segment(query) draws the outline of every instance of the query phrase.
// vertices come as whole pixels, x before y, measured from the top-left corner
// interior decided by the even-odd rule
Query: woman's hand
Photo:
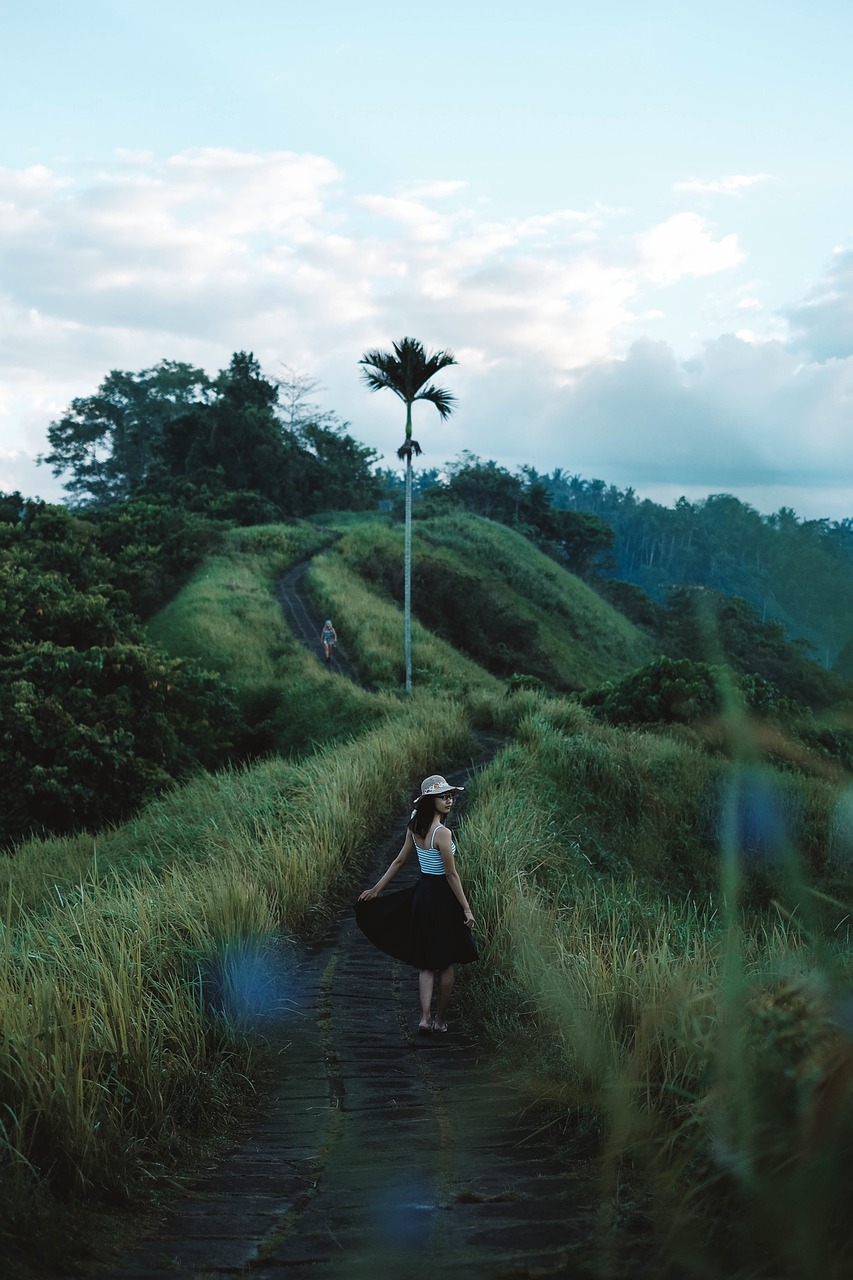
[[[359,896],[358,901],[370,901],[378,896],[378,892],[376,888],[372,888],[362,892]]]
[[[468,928],[472,928],[474,926],[475,922],[473,914],[469,911],[465,912],[464,923]]]

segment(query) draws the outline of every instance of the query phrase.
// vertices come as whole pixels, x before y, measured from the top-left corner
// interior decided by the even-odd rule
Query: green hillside
[[[399,691],[403,682],[402,624],[402,530],[382,518],[338,519],[324,526],[267,526],[231,531],[224,546],[147,626],[150,637],[169,653],[196,659],[233,684],[260,746],[297,747],[301,734],[323,740],[372,718],[375,704],[348,683],[328,676],[286,631],[275,596],[275,579],[300,558],[314,556],[307,581],[319,613],[330,615],[367,688]],[[416,685],[452,691],[498,690],[500,681],[519,674],[533,676],[555,691],[582,690],[623,676],[657,656],[652,643],[643,632],[593,590],[508,527],[470,514],[418,522],[414,542],[413,591],[413,664]],[[341,686],[325,703],[330,679]]]
[[[620,677],[655,657],[655,650],[646,635],[584,583],[533,546],[525,537],[501,524],[473,515],[458,514],[417,522],[413,544],[413,611],[423,626],[498,677],[525,674],[535,676],[551,689],[570,692]],[[347,528],[327,557],[338,559],[395,605],[402,603],[402,529],[379,520]]]
[[[1,1239],[28,1280],[55,1273],[80,1208],[145,1200],[145,1188],[180,1169],[193,1139],[220,1133],[262,1071],[262,1050],[238,1023],[209,1015],[197,993],[204,976],[275,935],[314,939],[359,878],[375,832],[410,798],[413,780],[471,756],[473,728],[500,729],[506,745],[467,787],[459,838],[461,874],[476,907],[482,963],[460,983],[460,998],[488,1028],[517,1080],[519,1104],[548,1107],[543,1124],[601,1171],[601,1275],[630,1274],[637,1249],[653,1252],[661,1275],[701,1275],[710,1280],[847,1275],[853,1094],[848,1085],[853,821],[849,771],[812,743],[791,739],[783,718],[758,720],[765,704],[740,703],[732,680],[688,660],[664,666],[647,635],[518,533],[483,518],[458,513],[416,522],[414,545],[414,693],[402,694],[402,529],[381,517],[225,530],[205,562],[147,626],[147,637],[175,660],[193,660],[228,684],[243,719],[242,764],[190,776],[145,805],[123,826],[23,842],[0,861],[0,893],[7,904],[0,953],[5,1169],[0,1185]],[[276,581],[294,562],[313,557],[306,582],[319,612],[332,615],[362,685],[333,674],[289,632],[276,597]],[[692,731],[698,677],[730,689],[713,704],[725,750]],[[590,709],[574,693],[603,685]],[[513,675],[536,676],[545,690],[526,689]]]

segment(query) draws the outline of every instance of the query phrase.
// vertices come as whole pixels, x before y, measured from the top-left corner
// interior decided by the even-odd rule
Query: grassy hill
[[[518,1071],[520,1099],[547,1099],[567,1141],[582,1142],[601,1170],[602,1275],[628,1274],[638,1237],[663,1260],[657,1274],[752,1280],[758,1275],[842,1277],[848,1274],[853,1055],[850,1045],[852,807],[847,773],[767,766],[755,727],[731,704],[728,756],[666,732],[599,724],[571,692],[621,678],[656,656],[646,635],[514,531],[477,517],[456,515],[417,522],[415,533],[415,693],[402,695],[402,530],[381,519],[237,530],[149,626],[150,634],[169,652],[198,658],[235,687],[259,761],[193,778],[111,832],[28,842],[0,861],[0,890],[7,905],[0,954],[0,1010],[6,1173],[0,1187],[10,1245],[23,1259],[41,1231],[45,1275],[67,1247],[67,1227],[79,1204],[138,1195],[153,1169],[171,1169],[189,1130],[220,1125],[256,1068],[255,1051],[239,1027],[205,1017],[195,983],[231,953],[283,930],[308,939],[358,873],[374,828],[410,798],[413,780],[469,752],[472,726],[500,726],[507,746],[468,789],[459,843],[461,875],[476,905],[483,962],[464,985]],[[332,614],[366,687],[332,675],[286,631],[274,583],[295,560],[314,555],[308,583],[320,610]],[[519,689],[505,679],[517,672],[539,677],[547,690]]]
[[[456,515],[416,522],[413,543],[413,612],[423,626],[498,678],[522,674],[535,676],[551,689],[569,692],[618,678],[655,657],[654,647],[644,633],[581,581],[537,549],[520,534],[500,524],[474,515]],[[334,562],[340,562],[397,607],[402,602],[402,529],[379,520],[348,527],[323,561],[327,574]],[[348,607],[345,590],[335,596],[335,618]],[[354,620],[353,642],[357,644],[362,614]],[[398,673],[386,671],[383,677],[399,683]]]
[[[331,616],[368,689],[398,692],[403,684],[402,623],[402,530],[382,518],[343,519],[324,526],[272,526],[232,531],[225,545],[148,625],[150,637],[169,653],[197,659],[235,685],[259,749],[294,749],[307,740],[323,741],[375,719],[377,703],[347,682],[330,676],[296,643],[283,624],[274,591],[275,579],[299,558],[314,556],[307,582],[320,614]],[[570,692],[619,678],[657,656],[649,638],[615,608],[513,530],[477,516],[460,514],[416,523],[413,570],[413,664],[415,685],[451,693],[498,692],[501,680],[517,674],[537,677],[551,690]]]

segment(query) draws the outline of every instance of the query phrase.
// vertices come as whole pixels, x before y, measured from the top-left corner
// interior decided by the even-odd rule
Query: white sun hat
[[[419,798],[427,795],[436,796],[452,793],[454,794],[464,791],[464,787],[450,785],[442,775],[431,775],[424,779],[421,785]]]

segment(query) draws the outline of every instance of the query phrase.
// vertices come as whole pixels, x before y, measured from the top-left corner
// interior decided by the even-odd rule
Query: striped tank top
[[[422,849],[415,843],[420,868],[422,873],[428,875],[445,875],[445,869],[440,853],[434,844],[435,834],[440,827],[436,826],[433,831],[430,846],[426,849]],[[451,848],[454,858],[456,853],[456,843],[451,840]]]

